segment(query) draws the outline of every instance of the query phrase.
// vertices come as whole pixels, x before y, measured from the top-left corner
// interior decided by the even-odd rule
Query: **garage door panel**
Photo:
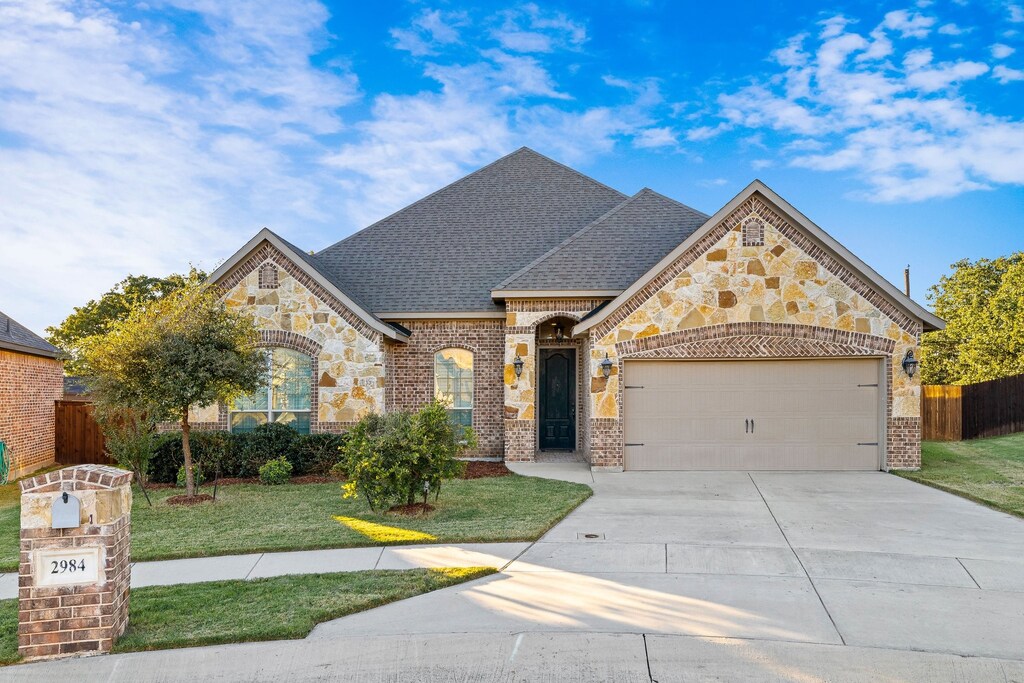
[[[624,432],[626,446],[625,461],[627,469],[831,469],[877,469],[879,463],[880,415],[879,363],[877,359],[820,359],[812,360],[698,361],[627,361],[625,365]]]

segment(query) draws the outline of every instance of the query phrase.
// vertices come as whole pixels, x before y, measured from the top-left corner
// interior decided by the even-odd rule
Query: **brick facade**
[[[51,358],[0,349],[0,439],[6,443],[12,464],[11,478],[17,478],[53,463],[55,456],[55,402],[63,396],[63,370],[61,362]]]
[[[128,623],[131,564],[130,557],[130,521],[132,473],[106,466],[80,465],[40,475],[20,482],[23,495],[19,574],[19,654],[26,659],[57,657],[90,652],[109,652]],[[36,551],[98,546],[101,550],[97,583],[45,587],[35,585],[32,559]],[[49,529],[49,501],[63,490],[82,499],[83,525],[72,529]]]
[[[473,353],[474,396],[473,401],[473,428],[478,440],[478,449],[466,455],[485,457],[503,457],[505,439],[502,417],[503,394],[501,381],[502,373],[504,334],[504,321],[495,319],[485,320],[448,320],[444,321],[412,320],[397,321],[412,332],[407,344],[388,344],[385,349],[385,364],[388,380],[386,384],[385,405],[390,409],[415,409],[434,398],[434,354],[444,348],[455,347],[467,349]]]

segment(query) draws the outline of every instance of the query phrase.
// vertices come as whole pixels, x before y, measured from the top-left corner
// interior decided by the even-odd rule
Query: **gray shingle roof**
[[[56,358],[60,353],[59,349],[50,344],[40,337],[2,312],[0,312],[0,348]]]
[[[375,312],[501,311],[489,294],[496,285],[627,199],[623,194],[525,147],[430,195],[311,257],[310,263],[336,285]]]
[[[627,288],[704,223],[709,216],[649,189],[645,188],[510,277],[494,289],[503,290],[623,290]]]

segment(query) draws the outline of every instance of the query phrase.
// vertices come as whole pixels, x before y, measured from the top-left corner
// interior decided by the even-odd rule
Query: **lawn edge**
[[[996,511],[1012,516],[1019,519],[1024,519],[1024,513],[1005,508],[997,503],[982,498],[954,487],[930,480],[918,478],[919,472],[907,471],[898,471],[894,470],[889,472],[901,478],[933,488],[962,498]]]
[[[120,650],[116,648],[108,654],[124,654],[219,646],[224,645],[301,640],[307,638],[320,624],[367,611],[405,600],[476,581],[500,573],[499,567],[479,566],[451,567],[379,570],[364,570],[372,572],[397,573],[422,569],[428,571],[452,569],[463,570],[476,570],[466,577],[429,590],[377,602],[360,609],[329,616],[321,621],[315,621],[304,634],[293,637],[272,637],[241,640],[212,638],[202,642],[160,647],[138,648]],[[249,583],[269,581],[282,577],[264,577],[255,579],[231,579],[203,583],[232,583],[236,582]],[[33,663],[23,661],[19,658],[12,660],[0,660],[0,668]],[[327,572],[315,575],[348,574],[354,572]],[[174,584],[178,586],[186,586],[194,584]]]

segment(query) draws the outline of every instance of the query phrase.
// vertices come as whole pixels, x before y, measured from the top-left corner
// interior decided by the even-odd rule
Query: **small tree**
[[[159,299],[135,304],[124,319],[111,324],[107,332],[84,340],[79,354],[90,378],[90,387],[100,404],[141,410],[155,420],[177,421],[181,427],[186,476],[186,496],[195,495],[190,442],[189,407],[205,407],[256,391],[267,382],[265,357],[258,347],[259,333],[250,316],[227,310],[215,289],[207,285],[191,283]]]
[[[104,434],[106,450],[109,455],[118,465],[135,473],[139,485],[149,502],[145,486],[150,462],[156,451],[156,422],[143,412],[127,408],[118,409],[100,404],[93,413]]]
[[[464,450],[475,446],[475,437],[471,429],[465,429],[451,422],[444,405],[436,401],[422,407],[418,412],[398,411],[383,415],[369,414],[349,431],[347,441],[342,448],[343,466],[349,478],[344,487],[345,497],[363,496],[374,511],[392,504],[413,504],[418,496],[433,492],[438,496],[443,481],[458,476],[465,466],[455,458]]]

